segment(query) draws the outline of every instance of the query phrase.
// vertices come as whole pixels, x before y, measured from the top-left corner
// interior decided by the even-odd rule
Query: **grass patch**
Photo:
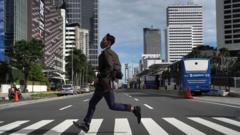
[[[48,92],[43,92],[39,93],[34,93],[30,95],[33,97],[38,97],[42,98],[47,97],[57,97],[58,95],[58,93],[56,93],[50,92],[52,93]]]

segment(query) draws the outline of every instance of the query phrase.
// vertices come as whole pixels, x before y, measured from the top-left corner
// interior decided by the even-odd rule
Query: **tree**
[[[22,40],[15,43],[15,44],[13,47],[13,53],[11,57],[15,61],[14,64],[17,68],[23,72],[24,76],[24,91],[26,91],[28,76],[29,78],[29,73],[31,69],[32,66],[36,63],[40,62],[41,59],[43,55],[43,45],[41,41],[33,39],[34,40],[28,41]]]
[[[37,81],[44,82],[46,79],[43,72],[42,73],[43,70],[41,65],[39,64],[35,64],[33,65],[32,66],[30,72],[30,80],[35,81]]]
[[[82,52],[81,50],[74,49],[72,53],[70,53],[70,55],[66,57],[66,63],[67,61],[66,70],[69,77],[70,78],[72,78],[72,64],[73,66],[73,80],[71,81],[75,80],[75,82],[78,82],[79,79],[81,83],[81,78],[82,80],[84,73],[83,75],[83,71],[86,71],[87,62],[87,58],[86,57]],[[73,60],[73,65],[72,63]]]

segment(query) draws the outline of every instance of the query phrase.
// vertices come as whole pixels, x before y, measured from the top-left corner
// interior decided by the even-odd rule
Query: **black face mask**
[[[104,43],[105,42],[101,41],[100,46],[103,50],[105,47]]]

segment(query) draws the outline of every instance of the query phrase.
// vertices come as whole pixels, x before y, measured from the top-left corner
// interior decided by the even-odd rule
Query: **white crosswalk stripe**
[[[177,118],[163,118],[163,119],[171,124],[183,132],[188,135],[194,135],[192,134],[197,135],[206,135],[206,134],[186,124],[181,121],[176,119]]]
[[[72,126],[73,122],[73,121],[77,121],[77,119],[69,119],[67,120],[66,120],[56,126],[55,127],[51,129],[46,133],[43,135],[58,135],[62,133],[70,127]]]
[[[233,130],[229,128],[225,127],[221,125],[207,120],[197,117],[189,117],[191,118],[187,118],[189,119],[203,125],[215,130],[224,134],[229,135],[240,135],[240,132]]]
[[[89,131],[87,132],[89,133],[85,133],[82,131],[81,130],[80,135],[84,135],[82,134],[89,135],[96,135],[103,121],[103,119],[93,119],[91,122]]]
[[[240,127],[240,122],[227,118],[221,117],[213,117],[214,119],[227,123]]]
[[[0,134],[13,129],[18,127],[25,123],[30,122],[28,120],[24,120],[22,121],[18,121],[5,125],[0,127]]]
[[[34,124],[20,130],[10,135],[25,135],[30,133],[48,124],[52,122],[54,120],[42,120]]]
[[[124,118],[120,118],[122,119],[115,119],[114,134],[115,135],[132,135],[132,133],[128,120]]]
[[[163,128],[159,126],[153,119],[149,118],[142,118],[141,121],[144,126],[150,135],[158,135],[156,134],[163,135],[168,135],[168,133],[163,129],[161,129]]]
[[[59,135],[71,129],[69,128],[73,126],[73,121],[78,121],[78,119],[67,119],[57,123],[55,122],[56,126],[50,126],[54,124],[54,120],[41,120],[31,124],[29,120],[16,121],[11,123],[5,121],[1,124],[0,129],[0,134],[5,133],[10,131],[12,134],[10,135],[25,135],[33,133],[44,128],[44,130],[49,130],[43,135]],[[212,120],[215,119],[216,123],[209,120],[204,119],[199,117],[188,117],[184,119],[189,119],[197,123],[205,126],[218,132],[229,135],[240,135],[240,129],[237,131],[236,127],[240,127],[240,121],[227,118],[223,117],[212,117]],[[178,133],[176,131],[184,133],[188,135],[202,135],[209,134],[205,131],[201,131],[197,128],[178,119],[173,117],[165,117],[157,119],[159,120],[163,119],[163,120],[170,124],[164,126],[173,126],[177,128],[170,132]],[[144,128],[140,130],[145,130],[148,134],[153,135],[166,135],[170,134],[168,130],[163,129],[161,125],[151,118],[142,118],[141,122]],[[114,135],[132,135],[132,130],[130,126],[129,122],[127,118],[115,118]],[[77,132],[81,135],[94,135],[98,134],[100,127],[107,125],[103,125],[103,119],[93,119],[90,125],[90,129],[88,133],[85,133],[82,131]],[[228,127],[223,126],[224,123],[229,124],[236,126],[235,129],[231,129],[228,124]],[[4,123],[8,123],[5,126]],[[224,122],[220,125],[219,123]],[[136,124],[136,121],[133,123]],[[4,121],[0,121],[0,123],[2,122]]]

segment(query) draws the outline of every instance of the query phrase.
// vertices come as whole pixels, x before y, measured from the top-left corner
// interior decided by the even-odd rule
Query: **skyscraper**
[[[143,30],[144,34],[144,54],[143,54],[140,62],[141,66],[141,70],[143,70],[148,69],[151,65],[156,64],[158,64],[162,62],[160,55],[161,50],[160,41],[160,29],[155,28],[151,27],[152,28],[144,28]]]
[[[89,53],[88,59],[91,65],[96,68],[98,64],[98,20],[98,0],[65,0],[66,4],[67,20],[69,24],[76,23],[80,24],[80,28],[86,29],[89,30],[89,50],[88,55]],[[59,0],[55,0],[58,1],[59,3]]]
[[[167,9],[167,35],[166,33],[167,39],[167,58],[168,62],[173,62],[181,60],[183,57],[192,51],[192,48],[202,45],[203,45],[203,13],[202,6],[198,5],[178,5],[174,6],[169,6]]]
[[[4,19],[5,19],[4,15],[5,17],[4,12],[4,0],[0,0],[0,61],[4,61],[5,57],[5,52],[4,54],[5,49],[4,38]]]
[[[143,29],[144,33],[144,54],[160,54],[161,50],[160,52],[161,49],[160,48],[160,29],[152,28],[145,28]]]
[[[226,48],[231,51],[230,52],[231,54],[236,56],[240,56],[240,1],[238,0],[216,0],[217,18],[217,41],[218,49],[222,48]]]

